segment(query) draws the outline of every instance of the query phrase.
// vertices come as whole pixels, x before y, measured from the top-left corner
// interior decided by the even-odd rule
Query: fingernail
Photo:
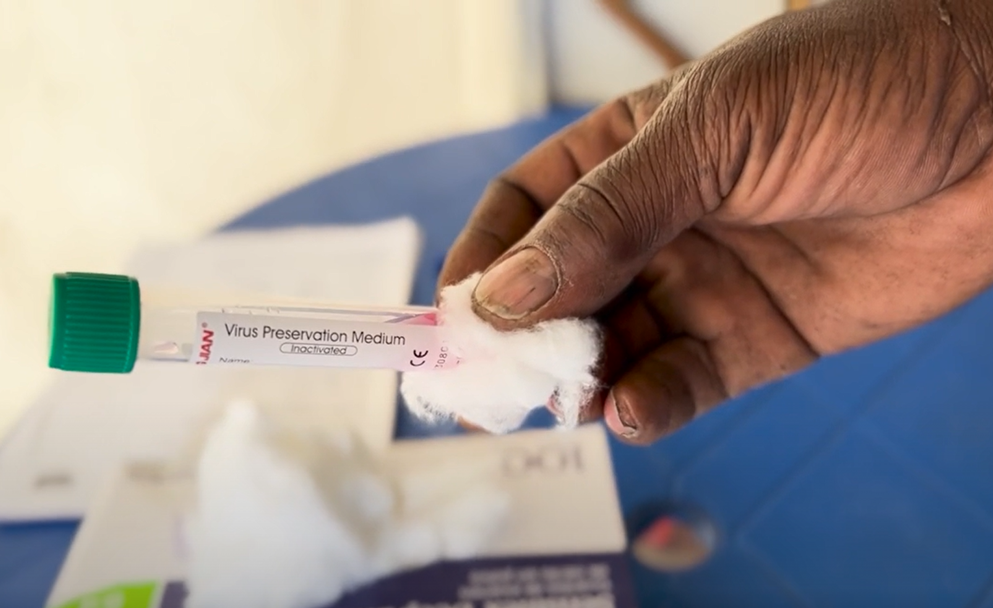
[[[483,431],[482,428],[470,422],[465,419],[461,417],[457,419],[457,423],[465,430],[471,433],[478,433]]]
[[[604,404],[604,418],[605,422],[610,429],[617,434],[626,437],[634,437],[638,432],[638,425],[630,413],[611,393],[607,397]]]
[[[477,304],[490,313],[501,318],[511,320],[523,317],[539,308],[550,300],[557,290],[558,285],[557,274],[551,260],[542,252],[533,248],[527,248],[518,252],[484,274],[474,292],[474,297]]]

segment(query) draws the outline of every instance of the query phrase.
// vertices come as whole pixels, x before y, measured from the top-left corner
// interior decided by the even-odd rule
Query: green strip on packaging
[[[153,604],[157,583],[132,583],[109,587],[81,596],[59,606],[58,608],[155,608]]]

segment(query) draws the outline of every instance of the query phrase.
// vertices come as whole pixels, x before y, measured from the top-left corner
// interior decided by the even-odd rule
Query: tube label
[[[222,312],[200,312],[198,316],[198,342],[191,360],[196,365],[272,365],[399,370],[406,371],[442,370],[456,366],[459,360],[441,341],[433,314],[411,315],[384,322]]]

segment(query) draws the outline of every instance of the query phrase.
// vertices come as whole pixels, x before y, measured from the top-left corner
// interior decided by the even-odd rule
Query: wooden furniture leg
[[[688,58],[664,35],[643,20],[630,6],[628,0],[598,0],[599,4],[628,30],[632,34],[655,53],[669,69],[673,69],[687,62]]]

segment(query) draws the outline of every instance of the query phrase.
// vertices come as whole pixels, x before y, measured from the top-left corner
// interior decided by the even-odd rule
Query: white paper
[[[373,449],[390,444],[394,425],[397,379],[395,372],[301,368],[204,368],[195,366],[138,364],[131,375],[62,374],[0,447],[0,519],[11,520],[81,517],[102,480],[128,460],[174,460],[192,457],[207,426],[224,404],[235,398],[248,398],[263,408],[317,427],[353,427]],[[338,226],[220,234],[192,244],[152,247],[137,254],[129,270],[144,284],[316,299],[334,303],[397,306],[409,301],[420,245],[420,233],[414,221],[407,218],[365,226]]]
[[[516,558],[543,560],[561,556],[621,556],[627,544],[604,427],[590,425],[572,432],[528,431],[506,436],[479,435],[395,443],[383,454],[386,467],[431,497],[459,488],[459,475],[438,475],[437,471],[460,465],[477,472],[486,471],[484,480],[508,494],[511,513],[498,540],[475,557],[508,561],[489,574],[509,574]],[[141,471],[124,471],[105,487],[83,523],[46,605],[60,606],[76,597],[94,601],[130,584],[149,584],[153,589],[149,606],[162,606],[162,591],[168,583],[184,581],[187,549],[183,541],[184,521],[195,498],[194,484],[185,476],[159,478]],[[543,605],[633,605],[619,600],[630,595],[626,573],[617,571],[605,579],[605,594],[617,594],[618,603],[571,603],[564,598]],[[579,563],[594,566],[599,559]]]

